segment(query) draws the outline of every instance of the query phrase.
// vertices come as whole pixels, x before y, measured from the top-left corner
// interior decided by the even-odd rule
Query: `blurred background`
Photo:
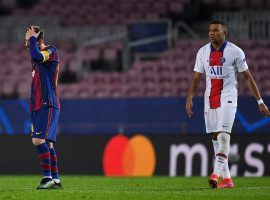
[[[0,165],[0,174],[39,173],[38,160],[30,138],[30,122],[28,101],[30,93],[31,71],[30,57],[24,46],[25,28],[31,24],[38,25],[45,30],[45,44],[56,45],[60,58],[60,72],[58,88],[58,95],[61,101],[61,115],[59,123],[59,136],[56,145],[59,154],[60,172],[68,174],[93,174],[113,176],[141,176],[164,175],[172,176],[181,175],[189,176],[193,175],[206,176],[212,171],[213,151],[210,137],[205,132],[203,113],[203,98],[205,82],[201,82],[194,101],[194,118],[188,119],[185,114],[185,99],[192,77],[196,54],[199,48],[208,42],[207,34],[209,22],[214,19],[221,19],[228,23],[229,34],[228,39],[244,50],[250,70],[256,81],[266,104],[270,104],[270,81],[269,77],[270,41],[270,0],[86,0],[0,0],[0,149],[1,154]],[[230,162],[232,176],[259,176],[270,175],[270,134],[269,119],[263,119],[258,110],[256,101],[249,91],[241,76],[239,76],[239,104],[233,131]]]

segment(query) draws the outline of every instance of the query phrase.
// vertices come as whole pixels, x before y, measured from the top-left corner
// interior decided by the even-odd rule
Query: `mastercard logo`
[[[154,148],[150,140],[146,137],[142,135],[136,135],[129,139],[128,137],[121,135],[117,135],[110,139],[105,148],[103,155],[103,168],[105,176],[152,176],[154,172],[156,163],[156,159],[155,152]]]

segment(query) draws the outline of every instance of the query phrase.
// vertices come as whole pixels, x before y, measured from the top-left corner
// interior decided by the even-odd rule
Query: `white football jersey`
[[[194,72],[205,73],[206,77],[205,103],[205,109],[210,108],[212,109],[217,108],[225,104],[231,104],[237,106],[237,72],[242,72],[248,69],[244,52],[238,47],[232,43],[225,41],[223,45],[219,50],[215,50],[211,44],[209,43],[199,49],[196,57],[196,61],[194,69]]]

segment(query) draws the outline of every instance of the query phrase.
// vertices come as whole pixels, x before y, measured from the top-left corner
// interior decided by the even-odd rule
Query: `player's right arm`
[[[202,56],[202,47],[198,52],[196,57],[196,61],[195,64],[193,77],[188,93],[186,101],[186,112],[189,117],[190,117],[193,115],[192,108],[193,104],[192,100],[195,92],[198,87],[199,84],[202,77],[202,75],[204,72],[204,68]]]
[[[29,40],[30,44],[30,51],[31,59],[36,62],[41,62],[43,60],[43,56],[39,50],[37,44],[37,38],[33,36],[31,36]]]
[[[202,77],[202,73],[196,72],[195,70],[193,77],[190,87],[187,97],[186,102],[186,112],[189,117],[191,117],[193,114],[192,110],[191,110],[193,106],[193,104],[192,100],[195,92],[198,87],[199,84]]]
[[[40,31],[37,33],[35,32],[34,27],[29,27],[27,31],[26,30],[26,35],[25,37],[26,41],[29,41],[29,45],[31,58],[34,62],[44,62],[48,60],[49,60],[51,53],[52,55],[53,50],[46,50],[40,51],[37,44],[38,43],[37,38],[40,32]]]
[[[30,26],[27,30],[25,35],[25,39],[29,44],[31,59],[32,60],[36,62],[41,62],[39,61],[43,60],[43,56],[39,50],[38,47],[37,42],[37,38],[40,32],[40,31],[37,33],[35,32],[34,27]]]

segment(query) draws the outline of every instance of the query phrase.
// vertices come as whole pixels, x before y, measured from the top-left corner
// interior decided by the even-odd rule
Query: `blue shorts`
[[[56,142],[57,131],[59,115],[60,115],[60,110],[56,108],[52,107],[44,107],[39,110],[31,112],[32,128],[32,138],[36,138],[43,139],[53,142]]]

